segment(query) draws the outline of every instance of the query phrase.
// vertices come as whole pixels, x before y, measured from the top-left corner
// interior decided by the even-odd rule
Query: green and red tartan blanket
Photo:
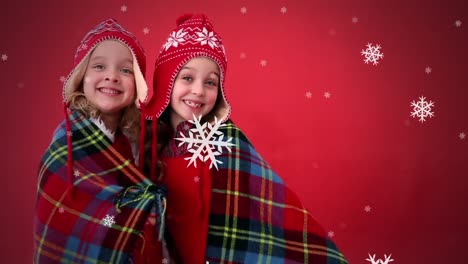
[[[125,159],[112,145],[112,143],[98,127],[76,110],[68,116],[71,125],[72,149],[72,167],[67,161],[70,154],[68,150],[66,122],[62,122],[56,130],[52,140],[41,160],[38,175],[38,185],[35,217],[34,222],[34,263],[128,263],[145,257],[145,247],[154,246],[154,241],[149,241],[142,231],[151,211],[161,213],[164,194],[164,190],[157,187],[142,174],[129,159]],[[71,168],[73,176],[70,182],[68,174]]]
[[[225,138],[232,137],[232,152],[224,151],[220,157],[219,170],[212,169],[212,184],[211,205],[206,256],[210,263],[282,263],[339,264],[348,263],[345,258],[332,241],[328,239],[325,231],[303,206],[296,195],[284,184],[282,180],[256,151],[243,133],[232,122],[228,121],[225,127],[221,128]]]

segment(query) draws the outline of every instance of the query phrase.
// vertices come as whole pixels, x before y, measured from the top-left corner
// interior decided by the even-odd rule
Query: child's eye
[[[133,71],[127,68],[123,68],[122,70],[121,68],[121,72],[122,72],[126,74],[133,74]]]
[[[191,81],[194,79],[192,77],[188,76],[183,76],[182,79],[187,81]]]
[[[99,70],[100,70],[104,69],[104,65],[100,64],[97,64],[92,67],[93,68]]]
[[[217,83],[213,81],[210,80],[205,83],[210,86],[214,86],[217,87]]]

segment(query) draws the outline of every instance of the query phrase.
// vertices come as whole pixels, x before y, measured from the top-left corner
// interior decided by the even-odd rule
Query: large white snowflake
[[[384,56],[383,52],[382,54],[381,51],[381,47],[382,46],[378,45],[373,46],[372,43],[368,43],[366,49],[361,51],[361,54],[364,55],[365,59],[364,62],[367,64],[372,61],[373,65],[377,65],[379,61],[380,58],[381,60]]]
[[[412,100],[411,105],[413,108],[413,112],[411,112],[411,116],[414,118],[415,117],[419,117],[419,121],[422,122],[426,121],[427,116],[428,117],[432,117],[434,116],[434,112],[432,112],[432,107],[434,106],[434,102],[431,101],[427,102],[425,97],[421,96],[417,102],[413,101]]]
[[[372,257],[369,253],[369,258],[365,259],[370,262],[372,263],[370,264],[379,264],[379,263],[383,264],[387,264],[394,261],[391,257],[391,253],[388,257],[386,254],[384,254],[385,260],[377,259],[376,261],[375,256],[375,254],[372,255]]]
[[[102,221],[103,226],[112,227],[113,224],[115,224],[114,216],[108,214],[107,213],[105,217]]]
[[[218,43],[217,45],[218,40],[214,34],[214,32],[213,31],[209,32],[205,27],[201,30],[203,31],[196,32],[196,33],[198,37],[195,41],[199,41],[201,45],[205,45],[207,44],[212,48],[218,47]]]
[[[197,165],[196,163],[197,159],[203,162],[210,160],[210,170],[214,164],[214,167],[218,170],[218,165],[223,163],[215,157],[221,155],[223,146],[231,153],[230,147],[235,145],[231,143],[232,139],[231,137],[224,141],[224,134],[218,129],[227,125],[222,124],[222,120],[218,121],[216,117],[213,125],[209,122],[205,122],[204,124],[200,124],[201,116],[197,119],[195,115],[193,120],[188,121],[196,126],[189,130],[189,136],[185,137],[181,131],[180,136],[182,137],[175,139],[181,141],[178,145],[188,144],[187,149],[193,155],[184,159],[189,161],[188,167],[193,163],[195,169]]]
[[[172,46],[177,47],[179,43],[186,42],[185,37],[188,33],[189,32],[184,32],[184,30],[183,28],[176,32],[174,31],[169,37],[164,45],[164,49],[166,50]]]

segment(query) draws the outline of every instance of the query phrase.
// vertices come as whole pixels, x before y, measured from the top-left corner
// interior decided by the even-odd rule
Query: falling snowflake
[[[79,170],[75,169],[77,170],[74,170],[74,176],[76,177],[80,176],[80,174]]]
[[[466,136],[467,135],[463,132],[459,133],[459,136],[460,140],[464,140]]]
[[[148,27],[146,27],[143,29],[143,33],[146,35],[149,34],[149,30],[150,31]]]
[[[352,17],[352,23],[356,24],[357,22],[358,24],[358,18],[356,17]]]
[[[198,183],[200,179],[200,177],[196,176],[193,178],[194,182]]]
[[[416,102],[415,101],[411,102],[411,106],[413,107],[413,111],[411,114],[412,117],[419,117],[419,121],[422,122],[426,121],[426,117],[433,117],[435,113],[431,111],[433,106],[434,106],[434,102],[430,101],[429,102],[425,101],[425,97],[421,96],[419,99],[421,100]]]
[[[261,60],[260,63],[261,66],[264,67],[267,65],[267,61],[265,60]]]
[[[62,214],[64,213],[64,208],[62,207],[61,206],[58,210],[59,213]]]
[[[174,31],[169,37],[164,45],[164,49],[167,50],[172,46],[174,47],[178,47],[178,44],[186,41],[185,38],[185,37],[188,33],[189,32],[184,32],[184,30],[183,28],[176,32]]]
[[[1,57],[2,62],[3,61],[7,61],[8,59],[8,58],[7,54],[2,54]]]
[[[384,54],[380,52],[381,47],[382,46],[378,45],[373,46],[372,43],[368,43],[367,46],[366,50],[362,50],[361,53],[361,54],[365,56],[365,58],[364,62],[367,64],[370,62],[374,63],[373,64],[373,65],[377,65],[378,64],[378,60],[383,58]]]
[[[191,157],[184,158],[189,161],[188,167],[193,163],[196,169],[196,160],[200,159],[203,163],[209,159],[211,163],[209,167],[211,169],[213,165],[218,169],[217,163],[222,164],[221,160],[216,160],[216,156],[221,155],[223,146],[230,152],[231,152],[230,146],[235,146],[231,143],[232,139],[230,136],[227,141],[223,141],[225,135],[218,129],[227,125],[221,124],[222,120],[218,121],[216,117],[213,125],[209,122],[205,122],[204,125],[200,124],[201,116],[197,119],[194,115],[194,120],[190,120],[188,121],[196,126],[189,130],[189,137],[185,137],[181,131],[181,138],[175,138],[180,141],[179,146],[186,143],[188,144],[187,148],[189,152],[193,154]]]
[[[368,213],[369,213],[372,209],[370,205],[366,205],[364,208],[364,211]]]
[[[59,77],[60,82],[63,82],[61,83],[65,82],[66,79],[65,76],[60,76],[60,79]]]
[[[163,258],[162,260],[162,264],[168,264],[169,262],[170,261],[166,258]]]
[[[240,11],[242,14],[246,14],[247,13],[247,9],[244,5],[240,10]]]
[[[113,224],[115,224],[114,216],[108,214],[107,213],[105,217],[102,221],[103,226],[112,227]]]
[[[331,98],[331,93],[329,92],[325,92],[324,95],[325,98],[327,99]]]
[[[309,91],[307,91],[305,95],[307,99],[308,97],[309,99],[312,97],[312,93]]]
[[[334,237],[335,233],[334,235],[334,231],[330,231],[329,230],[328,235],[330,238]]]
[[[455,26],[457,27],[461,27],[462,23],[460,20],[456,20],[455,22]]]
[[[240,55],[241,60],[242,59],[245,59],[246,57],[246,53],[242,52]]]
[[[372,263],[373,264],[380,264],[378,263],[385,264],[389,264],[387,263],[391,262],[395,260],[391,259],[391,253],[389,256],[385,255],[384,254],[385,260],[377,259],[376,261],[375,256],[375,254],[371,256],[369,253],[369,258],[365,259],[368,261]]]
[[[127,10],[127,6],[126,5],[122,5],[120,10],[123,12],[126,12]]]
[[[69,130],[66,134],[68,135],[66,136],[72,136],[74,134],[70,131]]]
[[[283,6],[280,10],[281,13],[284,14],[287,12],[287,8]]]
[[[433,71],[432,70],[430,67],[426,67],[425,69],[425,73],[428,74],[429,74]]]

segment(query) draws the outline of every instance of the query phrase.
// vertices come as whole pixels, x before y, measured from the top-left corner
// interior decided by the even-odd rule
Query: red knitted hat
[[[68,103],[70,96],[79,86],[83,79],[90,56],[91,53],[97,45],[106,40],[112,40],[117,41],[127,46],[131,52],[133,57],[133,68],[136,85],[137,95],[136,107],[140,107],[139,101],[144,104],[151,98],[152,91],[149,90],[144,77],[146,64],[146,57],[143,49],[133,34],[126,30],[113,19],[107,19],[99,24],[86,35],[79,46],[75,54],[74,67],[64,83],[63,90],[63,95],[65,103]]]
[[[145,110],[145,118],[150,119],[159,118],[170,102],[174,81],[180,70],[189,60],[198,57],[207,57],[213,60],[218,66],[220,70],[220,88],[222,100],[215,107],[214,112],[219,120],[225,121],[229,118],[230,112],[230,106],[226,99],[224,89],[224,82],[226,71],[227,61],[223,44],[219,35],[215,32],[213,27],[205,15],[201,14],[200,15],[186,14],[177,19],[176,27],[161,48],[160,52],[155,64],[155,68],[153,84],[154,95]]]

